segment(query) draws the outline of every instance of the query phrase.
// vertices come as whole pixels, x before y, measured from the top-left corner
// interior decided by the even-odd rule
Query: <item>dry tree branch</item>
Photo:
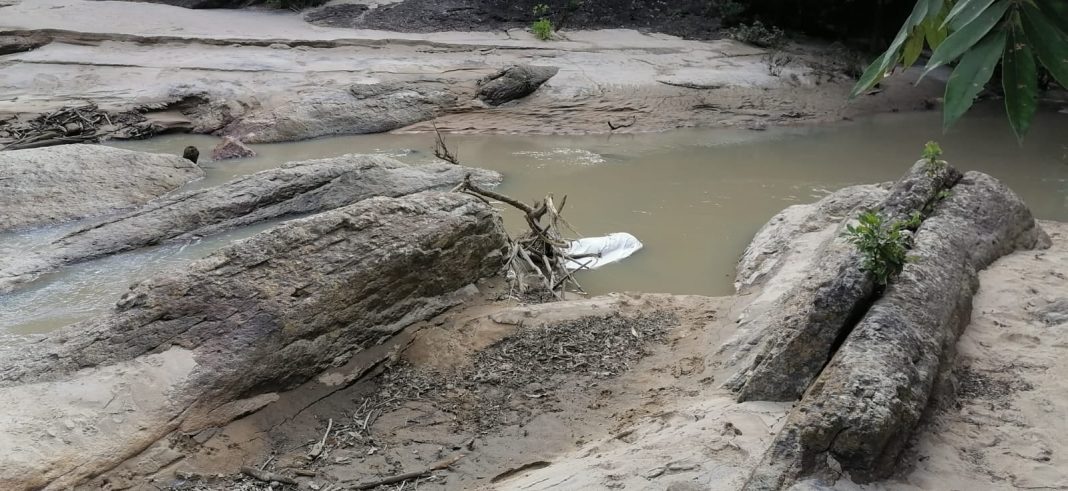
[[[435,123],[433,126],[436,137],[434,152],[435,157],[455,165],[460,165],[459,159],[448,147],[445,142],[442,134],[437,127]]]
[[[263,482],[269,483],[273,481],[279,483],[297,485],[297,481],[287,476],[272,472],[262,470],[246,466],[240,469],[241,473],[248,476]]]
[[[372,489],[380,486],[404,482],[413,479],[425,477],[430,475],[435,471],[444,470],[450,467],[466,455],[462,453],[458,453],[453,456],[444,460],[440,461],[421,471],[411,472],[378,480],[356,484],[353,489],[361,490]]]
[[[469,194],[484,200],[494,200],[508,205],[522,212],[530,231],[512,239],[506,267],[514,281],[512,288],[524,294],[529,284],[538,288],[542,285],[558,299],[562,299],[569,289],[581,293],[585,293],[567,264],[574,260],[568,253],[572,240],[564,236],[559,229],[561,224],[574,231],[559,213],[568,200],[565,195],[558,208],[551,194],[531,205],[497,192],[481,188],[471,181],[471,176],[467,174],[461,184],[455,187],[453,191]],[[438,131],[435,153],[438,157],[460,165],[454,154],[449,149],[442,135]]]

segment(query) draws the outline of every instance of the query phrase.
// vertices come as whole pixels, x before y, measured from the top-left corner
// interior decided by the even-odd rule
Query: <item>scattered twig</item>
[[[276,473],[245,466],[240,469],[242,474],[266,483],[275,482],[286,484],[298,485],[297,481],[284,475]]]
[[[447,469],[460,460],[466,455],[462,453],[457,453],[451,457],[438,462],[427,468],[419,471],[402,474],[374,481],[365,482],[355,485],[353,489],[361,490],[372,489],[379,486],[388,485],[428,476],[435,471],[443,470]]]
[[[323,453],[325,446],[326,442],[331,432],[333,425],[333,421],[331,417],[328,422],[328,427],[326,431],[323,436],[322,440],[314,445],[308,452],[308,457],[311,461],[317,458]]]

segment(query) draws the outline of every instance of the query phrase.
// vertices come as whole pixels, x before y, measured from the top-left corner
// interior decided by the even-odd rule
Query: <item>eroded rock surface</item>
[[[861,270],[859,253],[841,235],[842,221],[827,237],[816,253],[805,278],[786,292],[767,310],[751,320],[731,346],[738,348],[739,371],[725,385],[738,392],[740,401],[753,400],[784,401],[798,399],[820,372],[832,354],[836,342],[868,308],[876,286],[871,275]],[[960,180],[960,173],[948,165],[932,166],[922,161],[916,163],[902,179],[895,183],[877,209],[888,223],[908,219],[913,212],[922,212],[936,201],[940,192]],[[848,205],[865,200],[847,199]]]
[[[280,167],[237,178],[219,186],[180,193],[153,202],[137,210],[89,225],[58,239],[29,257],[7,258],[7,264],[0,263],[0,294],[59,266],[169,241],[193,239],[268,220],[330,210],[376,196],[396,197],[429,190],[444,190],[456,186],[469,173],[475,181],[492,187],[501,180],[496,172],[441,163],[412,166],[385,157],[362,155],[348,155],[340,157],[291,163]]]
[[[332,135],[381,133],[431,119],[457,103],[456,88],[445,82],[427,82],[418,84],[386,83],[353,84],[348,88],[318,88],[290,94],[278,94],[258,108],[253,108],[222,130],[224,134],[238,138],[247,143],[260,143],[301,140]]]
[[[54,147],[0,152],[0,231],[46,225],[103,214],[145,203],[202,176],[204,172],[193,163],[178,156],[144,153],[102,146],[77,144]]]
[[[138,284],[120,300],[113,314],[75,325],[33,341],[0,347],[0,463],[0,489],[66,489],[131,457],[174,430],[188,432],[223,423],[277,399],[273,392],[294,386],[370,346],[376,345],[410,324],[437,314],[456,301],[449,294],[501,269],[508,242],[498,214],[477,198],[458,193],[427,192],[401,198],[373,198],[350,206],[290,222],[231,245],[185,268]]]
[[[559,68],[548,66],[520,65],[512,65],[485,79],[480,81],[479,85],[478,98],[491,105],[498,105],[528,96],[534,92],[543,84],[559,72]]]
[[[34,50],[51,42],[50,38],[42,34],[34,34],[32,35],[0,35],[0,56]],[[1,2],[0,6],[4,6]]]
[[[775,490],[787,488],[797,478],[835,466],[848,473],[854,481],[865,482],[887,477],[896,469],[897,459],[927,405],[940,369],[950,357],[957,338],[970,319],[972,298],[978,287],[978,272],[1000,257],[1019,249],[1033,248],[1048,241],[1024,203],[1004,185],[986,174],[969,172],[952,189],[952,194],[938,205],[917,231],[908,264],[882,295],[865,313],[792,413],[745,487],[750,490]]]
[[[792,205],[776,215],[757,232],[739,260],[735,281],[735,289],[742,294],[758,291],[766,292],[770,289],[778,291],[783,283],[796,283],[784,280],[784,269],[797,267],[797,263],[812,258],[814,249],[826,241],[837,224],[858,210],[875,208],[886,198],[888,185],[857,185],[838,190],[815,203]],[[775,284],[767,283],[769,278],[775,278]]]

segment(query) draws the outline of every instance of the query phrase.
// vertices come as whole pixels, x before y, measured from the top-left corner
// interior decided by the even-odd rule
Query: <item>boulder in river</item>
[[[52,147],[0,152],[0,231],[48,225],[88,217],[101,215],[145,203],[204,175],[203,170],[193,163],[178,156],[144,153],[97,145],[72,144]]]
[[[212,159],[217,161],[221,160],[256,157],[256,152],[239,140],[233,137],[227,136],[218,145],[213,148],[212,155]]]
[[[498,105],[528,96],[534,92],[543,84],[559,72],[559,68],[550,66],[520,65],[512,65],[480,81],[479,85],[478,98],[491,105]]]
[[[182,157],[194,163],[197,163],[199,159],[199,150],[194,145],[190,145],[185,147]]]
[[[363,155],[347,155],[339,157],[290,163],[278,168],[236,178],[218,186],[178,193],[155,201],[131,212],[95,222],[56,240],[30,255],[0,261],[0,294],[60,266],[174,240],[189,240],[269,220],[315,213],[342,207],[376,196],[396,197],[429,190],[448,190],[460,183],[468,174],[479,185],[494,186],[501,180],[497,172],[441,163],[412,166],[386,157]]]
[[[29,341],[0,346],[0,475],[0,490],[65,489],[111,468],[173,432],[193,433],[251,412],[276,399],[280,392],[387,340],[411,324],[432,317],[459,301],[457,294],[481,278],[501,271],[509,243],[498,214],[480,199],[461,193],[426,192],[400,198],[372,198],[349,206],[289,222],[226,247],[178,271],[166,273],[136,285],[118,303],[114,312]]]

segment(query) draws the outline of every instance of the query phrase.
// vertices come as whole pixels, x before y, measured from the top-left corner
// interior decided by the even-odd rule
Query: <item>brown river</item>
[[[1068,221],[1068,114],[1043,113],[1022,145],[1014,139],[996,108],[987,107],[965,119],[946,135],[941,132],[938,113],[891,114],[828,126],[766,130],[698,129],[634,135],[562,136],[447,136],[448,141],[465,165],[499,170],[506,179],[498,191],[529,202],[550,193],[569,196],[564,216],[583,237],[626,231],[638,237],[646,247],[626,261],[582,274],[580,280],[588,292],[635,291],[714,295],[731,295],[736,260],[759,227],[785,206],[813,201],[843,186],[896,179],[918,156],[926,140],[937,139],[948,161],[964,170],[981,170],[1001,179],[1026,200],[1038,218]],[[0,299],[0,335],[50,331],[109,309],[130,284],[169,268],[178,268],[237,238],[247,237],[274,224],[265,224],[188,244],[165,245],[72,266]],[[382,153],[413,164],[432,161],[433,136],[424,134],[383,134],[329,138],[295,143],[255,145],[256,158],[219,162],[203,162],[208,177],[189,186],[213,186],[231,178],[293,161],[355,153]],[[187,144],[197,145],[205,156],[219,139],[208,136],[175,135],[112,145],[138,150],[179,154]],[[73,227],[68,226],[0,236],[0,254],[20,254]],[[521,227],[516,215],[507,214],[510,229]]]

